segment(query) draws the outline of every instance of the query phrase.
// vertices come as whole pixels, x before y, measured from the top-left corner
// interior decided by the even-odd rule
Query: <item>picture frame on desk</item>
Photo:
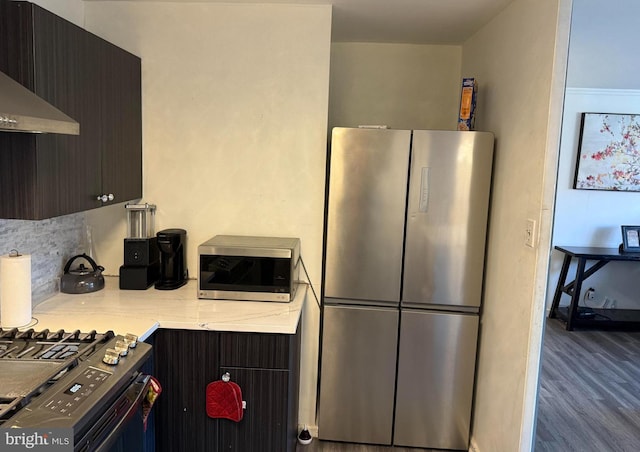
[[[620,252],[625,253],[640,253],[640,226],[621,225],[622,237],[622,243],[620,247]]]

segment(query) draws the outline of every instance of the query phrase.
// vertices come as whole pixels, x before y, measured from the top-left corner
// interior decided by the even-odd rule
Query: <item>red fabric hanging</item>
[[[218,380],[208,384],[206,388],[206,411],[208,416],[212,418],[223,418],[238,422],[243,418],[242,395],[240,387],[235,382]]]

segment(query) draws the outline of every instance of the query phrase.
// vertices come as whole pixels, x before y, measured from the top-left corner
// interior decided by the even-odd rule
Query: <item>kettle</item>
[[[104,278],[102,274],[104,267],[97,265],[95,261],[85,253],[72,257],[65,265],[63,274],[61,278],[61,292],[71,294],[80,294],[94,292],[103,289],[105,285]],[[92,266],[89,268],[85,267],[84,263],[81,263],[78,268],[71,270],[71,265],[77,259],[84,259]]]

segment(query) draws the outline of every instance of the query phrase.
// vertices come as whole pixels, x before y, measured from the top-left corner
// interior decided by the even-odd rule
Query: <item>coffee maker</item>
[[[157,243],[160,253],[160,276],[159,281],[155,283],[155,288],[161,290],[169,290],[176,289],[186,284],[188,276],[188,271],[186,268],[186,231],[183,229],[168,229],[157,232]]]
[[[119,289],[146,290],[160,278],[160,256],[154,229],[155,214],[156,206],[148,204],[133,204],[127,203],[125,207],[127,214],[128,231],[127,236],[124,240],[124,265],[120,267],[119,278]]]

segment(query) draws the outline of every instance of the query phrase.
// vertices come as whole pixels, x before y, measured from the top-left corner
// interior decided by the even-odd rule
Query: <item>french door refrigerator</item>
[[[482,286],[494,139],[490,132],[475,132],[336,128],[332,131],[325,252],[319,409],[318,414],[319,439],[339,441],[443,449],[468,450],[471,411]]]

